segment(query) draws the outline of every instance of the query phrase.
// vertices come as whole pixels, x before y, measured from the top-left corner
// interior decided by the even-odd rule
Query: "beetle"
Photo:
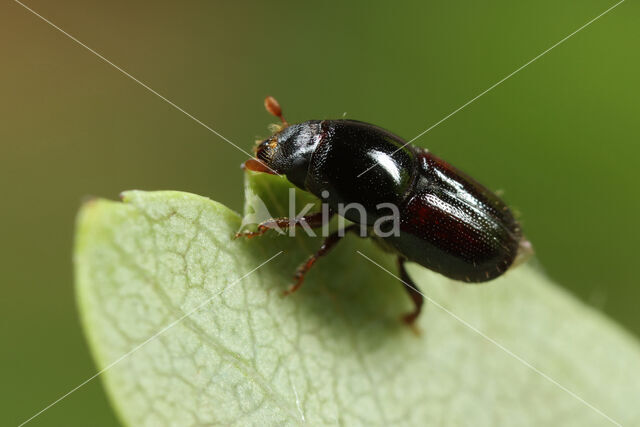
[[[243,167],[253,171],[284,175],[293,185],[322,199],[334,215],[340,204],[357,203],[364,207],[365,217],[348,210],[342,216],[355,223],[345,229],[352,232],[358,224],[371,228],[381,216],[376,207],[383,203],[391,203],[398,207],[399,233],[385,237],[369,234],[386,248],[396,252],[400,277],[414,305],[414,310],[402,317],[405,322],[412,326],[422,310],[423,296],[406,271],[405,262],[414,262],[454,280],[472,283],[489,281],[505,273],[517,259],[531,252],[531,248],[511,210],[497,195],[466,174],[424,149],[412,145],[390,132],[372,124],[354,120],[312,120],[290,125],[284,119],[280,105],[273,97],[266,97],[265,104],[267,111],[280,119],[283,125],[272,136],[258,143],[254,157],[244,162]],[[322,212],[297,218],[275,218],[259,224],[257,231],[241,233],[237,236],[255,237],[274,227],[295,227],[305,223],[312,228],[322,226]],[[318,259],[328,253],[345,233],[335,232],[326,237],[320,249],[297,269],[293,283],[286,293],[292,293],[300,287],[306,274]]]

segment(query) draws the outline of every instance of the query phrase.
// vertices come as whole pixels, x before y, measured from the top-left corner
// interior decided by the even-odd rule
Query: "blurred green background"
[[[273,120],[263,109],[262,100],[268,94],[278,97],[290,122],[346,116],[375,123],[410,139],[608,8],[614,1],[504,1],[300,3],[65,1],[29,0],[26,4],[248,151],[256,137],[267,135],[266,125]],[[0,159],[2,292],[0,296],[0,351],[2,425],[18,424],[96,372],[79,325],[74,299],[71,254],[75,213],[86,196],[114,198],[124,189],[176,189],[206,195],[240,211],[243,175],[239,167],[244,155],[18,5],[8,0],[0,5]],[[639,335],[637,260],[639,236],[638,217],[640,77],[640,5],[629,0],[416,141],[466,171],[491,188],[504,190],[506,200],[522,214],[522,221],[543,269],[565,288]],[[33,421],[31,425],[112,425],[116,422],[98,380],[90,383]]]

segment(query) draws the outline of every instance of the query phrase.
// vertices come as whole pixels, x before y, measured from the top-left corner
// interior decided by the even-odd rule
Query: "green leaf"
[[[123,203],[103,200],[90,201],[79,214],[75,255],[77,295],[83,324],[99,369],[108,368],[101,376],[113,404],[125,425],[180,425],[203,424],[237,425],[328,424],[364,425],[377,424],[428,425],[608,425],[611,421],[640,426],[640,349],[636,341],[616,325],[560,289],[532,265],[524,265],[485,285],[467,285],[452,281],[413,264],[408,270],[429,299],[418,324],[423,333],[417,337],[397,319],[412,307],[399,282],[355,251],[361,252],[394,273],[393,255],[383,253],[369,241],[349,236],[327,257],[318,262],[297,294],[281,297],[297,265],[320,246],[319,238],[282,236],[272,231],[259,238],[232,240],[242,221],[236,213],[206,198],[184,192],[125,192]],[[280,177],[249,175],[246,186],[248,212],[260,196],[274,215],[286,214],[288,184]],[[298,191],[298,203],[308,197]]]

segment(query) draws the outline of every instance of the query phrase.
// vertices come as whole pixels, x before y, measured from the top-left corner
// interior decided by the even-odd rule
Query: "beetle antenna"
[[[277,117],[282,121],[283,127],[288,127],[288,122],[283,118],[282,110],[278,102],[275,98],[271,96],[267,96],[264,101],[264,105],[266,110],[271,114]]]

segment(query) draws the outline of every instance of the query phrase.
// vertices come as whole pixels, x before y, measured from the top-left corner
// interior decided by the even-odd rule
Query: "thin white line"
[[[576,34],[606,14],[624,2],[626,0],[622,0],[617,3],[583,25],[579,28],[556,43],[526,63],[497,82],[444,117],[393,152],[391,155],[396,153],[437,126],[446,120],[496,87],[538,59]],[[376,163],[358,175],[358,178],[379,164],[380,163]]]
[[[391,272],[361,252],[355,251],[360,255],[381,269],[421,295],[431,303],[451,316],[467,327],[511,356],[541,376],[578,400],[617,426],[622,426],[619,423],[594,406],[541,371],[525,360],[479,330],[454,313],[449,310],[413,286]]]
[[[301,407],[300,401],[295,385],[292,384],[292,387],[294,392],[296,403],[297,408],[299,413],[301,417],[302,422],[305,423],[305,417]]]
[[[242,280],[281,254],[284,251],[280,251],[232,283],[225,288],[218,292],[190,311],[186,313],[176,320],[172,322],[150,337],[132,349],[80,384],[41,410],[19,425],[21,427],[40,415],[62,400],[117,364],[128,357],[148,343],[200,309],[206,305],[219,295],[237,285]]]
[[[101,59],[108,64],[164,101],[196,122],[243,153],[251,158],[255,157],[215,130],[191,114],[144,83],[108,59],[73,36],[62,29],[46,18],[36,12],[18,0],[13,0],[18,4],[60,32]],[[265,166],[273,172],[277,174],[276,172],[265,164]]]

